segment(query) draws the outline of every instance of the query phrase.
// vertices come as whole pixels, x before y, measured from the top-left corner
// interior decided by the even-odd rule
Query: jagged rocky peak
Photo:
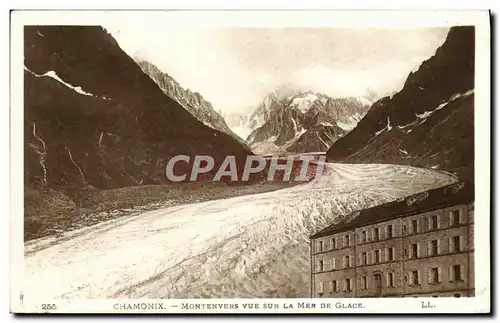
[[[203,98],[201,94],[188,89],[183,88],[175,79],[150,62],[136,58],[137,63],[141,68],[158,86],[165,94],[176,101],[197,119],[206,125],[212,128],[223,132],[231,136],[238,141],[244,144],[244,141],[231,130],[224,119],[219,113],[215,111],[211,103]]]

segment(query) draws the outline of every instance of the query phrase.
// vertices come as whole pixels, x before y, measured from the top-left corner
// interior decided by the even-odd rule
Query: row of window
[[[395,247],[390,247],[392,248],[378,249],[368,252],[362,252],[359,256],[359,261],[358,265],[369,265],[384,262],[395,261]],[[422,257],[421,252],[420,243],[416,243],[410,244],[408,249],[404,248],[404,258],[414,259]],[[449,239],[449,252],[454,253],[462,251],[464,248],[464,237],[460,236],[455,236]],[[318,260],[318,265],[317,272],[327,271],[336,269],[336,257]],[[440,244],[441,241],[436,239],[427,242],[427,255],[423,256],[434,256],[442,254]],[[342,259],[342,269],[351,268],[354,266],[353,261],[353,257],[349,255],[345,255]]]
[[[334,293],[342,291],[345,292],[351,292],[353,289],[352,278],[347,278],[343,280],[342,286],[339,281],[335,280],[330,281],[329,286],[329,294]],[[376,274],[373,276],[374,282],[374,287],[377,291],[382,288],[382,274]],[[369,280],[368,276],[362,276],[361,279],[361,287],[360,285],[361,290],[366,290],[370,287]],[[386,287],[394,287],[394,273],[387,273],[386,278]],[[319,282],[317,292],[319,296],[323,295],[325,291],[324,288],[324,282]]]
[[[333,258],[329,258],[323,259],[318,261],[318,265],[317,272],[321,272],[331,270],[335,270],[336,268],[336,259],[334,256]],[[342,258],[343,259],[342,268],[351,268],[353,265],[352,256],[347,255]]]
[[[386,261],[394,261],[395,259],[395,248],[391,247],[392,248],[386,248],[384,253],[381,252],[383,251],[378,249],[371,252],[372,253],[366,252],[362,252],[360,255],[360,262],[359,260],[360,265],[374,264]],[[372,254],[372,256],[369,255]]]
[[[375,241],[381,240],[380,228],[377,228],[377,227],[372,229],[372,231],[371,240],[369,239],[368,232],[367,230],[363,230],[360,235],[360,239],[361,243],[366,243],[370,241]],[[387,225],[385,229],[385,239],[392,239],[394,234],[393,230],[393,225]]]
[[[360,239],[361,243],[365,243],[385,239],[392,239],[394,236],[394,228],[392,224],[390,224],[385,227],[385,233],[384,238],[381,238],[381,232],[380,228],[376,227],[372,229],[371,239],[368,230],[363,230],[360,234]],[[349,234],[345,234],[341,245],[336,237],[330,238],[329,243],[329,250],[337,249],[351,246],[351,238]],[[439,214],[435,214],[424,218],[426,230],[435,230],[440,228]],[[410,229],[405,223],[403,226],[403,234],[417,234],[425,230],[421,230],[418,219],[415,219],[409,222]],[[453,226],[461,224],[460,211],[458,210],[450,211],[450,226]],[[318,252],[326,251],[325,245],[323,239],[318,242]]]
[[[449,253],[456,253],[464,250],[464,236],[454,236],[449,239],[448,245],[449,249]],[[441,245],[441,240],[436,239],[427,242],[427,256],[434,256],[442,254]],[[409,245],[409,249],[404,249],[404,257],[411,258],[409,259],[419,258],[422,256],[420,250],[420,243],[414,243]]]
[[[339,281],[335,280],[330,281],[329,284],[329,294],[341,291],[348,292],[352,291],[353,287],[351,278],[346,278],[343,281],[342,287]],[[325,285],[322,281],[318,283],[317,292],[320,296],[324,294],[325,292]]]
[[[343,239],[343,243],[342,246],[338,245],[337,240],[335,237],[330,239],[330,249],[328,250],[339,249],[337,248],[347,247],[351,245],[350,236],[349,234],[346,234]],[[321,252],[326,251],[324,243],[321,239],[318,243],[318,252]]]
[[[424,218],[424,226],[422,229],[418,220],[414,219],[409,222],[409,230],[406,224],[403,225],[403,234],[416,234],[422,232],[436,230],[440,229],[440,214],[433,214],[435,215],[428,216]],[[449,213],[449,226],[454,226],[459,225],[462,223],[460,215],[460,210],[454,210]]]
[[[438,284],[442,282],[442,276],[440,267],[435,267],[427,269],[427,284]],[[450,282],[456,282],[464,280],[463,273],[463,265],[454,265],[448,268],[449,271],[448,276]],[[420,270],[413,270],[409,272],[409,286],[421,285],[421,274]],[[405,282],[408,281],[408,277],[405,275]]]
[[[373,275],[373,286],[369,276],[362,276],[360,288],[362,290],[366,290],[370,288],[374,288],[376,293],[380,292],[384,285],[382,274],[377,273]],[[345,278],[342,285],[338,280],[333,280],[329,282],[329,294],[342,291],[345,292],[351,292],[353,288],[352,278]],[[450,282],[458,282],[464,280],[463,273],[463,265],[454,265],[449,268],[449,273],[448,277]],[[438,284],[442,282],[441,273],[441,268],[437,267],[427,269],[427,284]],[[409,275],[404,277],[405,283],[407,281],[409,286],[414,286],[421,285],[421,275],[420,270],[409,271]],[[395,287],[395,277],[394,273],[387,273],[385,280],[385,287],[390,288]],[[317,292],[321,297],[325,292],[325,286],[324,282],[320,281],[317,286]]]

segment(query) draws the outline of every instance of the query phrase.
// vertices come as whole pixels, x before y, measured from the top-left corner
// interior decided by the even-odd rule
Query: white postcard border
[[[15,11],[11,17],[11,197],[10,232],[11,251],[10,255],[11,281],[10,292],[11,312],[103,313],[306,313],[486,313],[491,310],[490,261],[490,137],[490,28],[488,11],[433,11],[174,11],[166,12],[143,11],[139,12],[127,11],[114,12],[108,11]],[[238,26],[257,27],[332,27],[365,28],[369,27],[406,28],[463,25],[474,25],[476,30],[475,123],[475,200],[475,276],[476,296],[469,298],[428,298],[316,299],[222,299],[200,300],[78,300],[69,301],[57,300],[41,300],[36,305],[23,302],[21,286],[24,267],[23,216],[23,148],[23,56],[18,54],[23,52],[23,25],[102,25],[106,19],[154,19],[158,14],[167,15],[171,24],[200,25],[211,27],[234,27]],[[238,305],[238,309],[182,310],[182,303],[195,304],[229,304]],[[152,309],[140,310],[115,309],[116,304],[133,304],[137,303],[163,304],[166,310]],[[344,307],[338,308],[334,305],[339,302],[343,304],[363,304],[362,308]],[[56,304],[57,310],[42,310],[42,304]],[[316,308],[299,308],[298,303],[316,304]],[[278,309],[263,309],[265,303],[278,304]],[[259,309],[245,309],[242,304],[259,304]],[[431,301],[435,307],[425,307],[426,301]],[[330,307],[321,308],[321,304],[330,304]],[[290,304],[294,307],[284,308],[285,304]]]

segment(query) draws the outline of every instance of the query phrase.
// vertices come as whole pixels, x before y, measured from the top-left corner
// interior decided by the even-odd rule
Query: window
[[[418,258],[418,244],[416,243],[412,244],[411,243],[410,249],[411,247],[411,258]]]
[[[379,228],[374,228],[374,240],[376,241],[380,239]]]
[[[333,238],[331,240],[331,247],[332,249],[336,249],[336,240],[337,239]]]
[[[367,233],[366,231],[362,231],[361,238],[361,242],[363,243],[367,242]]]
[[[333,271],[336,267],[336,260],[337,259],[333,258],[331,260],[331,268]]]
[[[436,267],[434,268],[429,269],[429,278],[428,283],[431,284],[436,284],[440,282],[439,273],[440,273],[439,268]]]
[[[374,261],[375,263],[379,263],[380,261],[380,250],[375,250],[374,253],[374,259],[375,257]]]
[[[407,257],[408,255],[408,251],[405,247],[404,252],[404,256]]]
[[[338,281],[334,280],[330,282],[330,293],[337,292],[337,282]]]
[[[392,273],[388,273],[387,278],[387,283],[388,287],[394,287],[394,274]]]
[[[345,235],[344,238],[344,246],[349,246],[350,244],[350,237],[349,235]]]
[[[407,231],[407,226],[405,225],[403,225],[403,233],[405,233],[406,235]]]
[[[361,263],[362,265],[366,265],[367,263],[367,254],[366,252],[362,252],[361,257]]]
[[[323,260],[319,260],[319,266],[318,270],[321,272],[324,271],[324,262]]]
[[[394,248],[388,248],[387,251],[387,261],[393,261],[394,259]]]
[[[345,281],[345,291],[351,291],[352,289],[351,283],[351,279],[347,278]]]
[[[430,229],[433,230],[439,229],[438,228],[438,215],[433,215],[431,218],[431,225]]]
[[[373,275],[374,285],[374,294],[377,296],[381,296],[382,292],[382,276],[380,273],[376,273]]]
[[[418,221],[416,220],[412,220],[411,225],[411,229],[413,234],[418,233]]]
[[[319,245],[318,249],[319,247],[319,252],[322,252],[324,250],[323,247],[323,241],[319,241]]]
[[[393,227],[392,225],[388,225],[386,229],[388,230],[386,230],[387,232],[387,238],[390,239],[393,237]]]
[[[462,279],[462,270],[460,265],[454,265],[453,267],[452,265],[452,270],[450,280],[453,281],[461,281]]]
[[[438,245],[438,240],[432,240],[431,242],[430,240],[429,251],[429,256],[434,256],[439,254]]]
[[[362,279],[362,289],[367,289],[368,287],[367,281],[367,277],[365,276],[363,276]]]
[[[324,282],[319,282],[318,285],[318,289],[317,291],[319,296],[322,296],[324,292]]]
[[[460,250],[460,236],[454,236],[452,239],[451,248],[451,252],[459,252]]]
[[[452,226],[461,224],[460,223],[460,214],[459,210],[456,210],[451,212],[451,221],[450,225]]]
[[[344,268],[349,268],[350,266],[350,257],[348,256],[344,256],[343,265]]]
[[[411,271],[411,276],[410,274],[411,279],[410,283],[412,284],[410,285],[418,285],[420,284],[419,279],[419,275],[418,271],[414,270],[416,271]]]

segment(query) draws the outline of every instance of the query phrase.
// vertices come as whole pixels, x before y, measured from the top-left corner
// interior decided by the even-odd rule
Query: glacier
[[[310,182],[276,191],[171,207],[128,216],[54,236],[26,242],[22,290],[25,302],[46,302],[51,299],[116,298],[216,298],[309,297],[309,236],[351,212],[400,198],[418,192],[455,182],[457,178],[444,172],[408,166],[379,164],[326,164],[327,180],[314,179]]]

